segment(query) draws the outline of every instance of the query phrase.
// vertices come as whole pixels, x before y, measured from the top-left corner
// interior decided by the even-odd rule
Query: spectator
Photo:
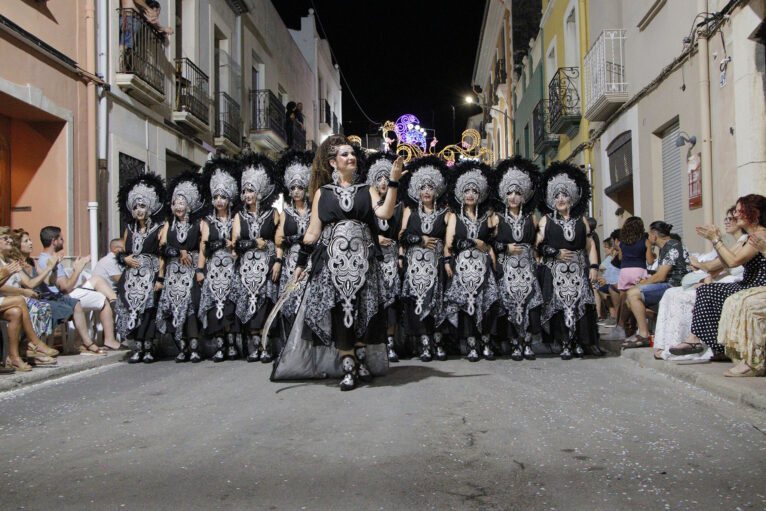
[[[293,113],[294,120],[301,130],[305,130],[304,123],[303,106],[303,102],[298,102]]]
[[[636,320],[638,329],[637,333],[625,341],[622,348],[634,348],[650,346],[648,322],[646,316],[646,308],[657,305],[668,288],[680,286],[682,277],[688,272],[689,259],[688,254],[679,237],[671,232],[673,226],[662,221],[656,221],[650,224],[649,240],[652,245],[660,248],[658,260],[659,264],[656,272],[650,277],[641,281],[627,291],[627,303]],[[623,253],[623,266],[625,263],[625,254]]]
[[[724,265],[731,267],[744,265],[744,273],[741,282],[704,284],[697,289],[692,320],[691,332],[684,342],[669,349],[673,355],[680,355],[700,353],[705,350],[703,343],[713,350],[713,360],[725,360],[724,347],[717,343],[718,325],[725,300],[730,296],[741,290],[759,286],[766,286],[766,259],[750,242],[735,252],[726,247],[721,238],[720,230],[714,225],[697,226],[697,231],[700,236],[713,242],[713,246]],[[766,197],[755,194],[749,194],[738,199],[734,213],[737,225],[751,236],[766,231]]]
[[[763,376],[766,371],[766,349],[764,345],[766,341],[766,286],[757,286],[737,292],[725,301],[718,329],[718,343],[725,347],[725,354],[737,364],[723,375],[731,377]],[[759,232],[752,235],[749,239],[749,243],[760,252],[762,257],[766,257],[766,233]]]
[[[124,251],[124,245],[121,238],[115,238],[110,241],[109,248],[110,252],[100,259],[97,263],[93,271],[93,275],[100,277],[110,284],[116,294],[116,285],[122,273],[122,268],[117,261],[116,255]]]
[[[615,239],[610,236],[603,241],[604,252],[606,255],[603,260],[601,265],[601,269],[604,273],[603,277],[599,278],[597,290],[603,303],[607,306],[609,313],[607,320],[599,323],[605,326],[616,326],[617,312],[616,305],[619,299],[619,294],[617,286],[620,269],[612,264],[616,257],[619,260],[615,245]]]
[[[652,246],[647,237],[642,219],[634,216],[627,219],[620,231],[619,244],[622,260],[618,283],[618,288],[621,292],[625,292],[634,286],[640,281],[648,277],[647,266],[654,263],[654,255],[652,251]]]
[[[110,349],[118,349],[119,345],[114,336],[114,320],[110,303],[116,300],[116,296],[110,284],[100,277],[96,276],[91,277],[78,286],[78,281],[85,266],[89,261],[89,256],[77,258],[74,263],[72,274],[68,275],[61,264],[57,264],[55,284],[48,286],[52,292],[65,294],[78,300],[84,312],[98,312],[103,329],[105,346]],[[43,250],[38,258],[38,264],[43,268],[46,264],[48,258],[63,250],[64,239],[61,233],[61,229],[55,226],[47,226],[40,231],[40,238],[43,246]]]
[[[292,147],[293,141],[293,132],[292,134],[293,124],[295,119],[296,103],[292,101],[289,101],[286,106],[285,128],[287,139],[287,143],[288,147]]]

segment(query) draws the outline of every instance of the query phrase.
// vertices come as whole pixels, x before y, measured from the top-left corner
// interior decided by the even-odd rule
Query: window
[[[524,152],[523,156],[528,159],[530,155],[529,134],[529,124],[526,124],[524,128]]]
[[[557,63],[556,48],[555,46],[556,42],[554,38],[546,56],[546,79],[549,80],[554,76],[558,67]]]
[[[618,136],[611,142],[607,148],[607,154],[609,162],[610,178],[611,185],[615,185],[627,178],[631,178],[632,174],[632,143],[631,132],[629,131]]]

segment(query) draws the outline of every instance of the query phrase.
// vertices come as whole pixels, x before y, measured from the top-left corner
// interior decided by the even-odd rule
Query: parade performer
[[[234,337],[236,330],[234,290],[234,262],[232,235],[232,204],[238,193],[238,166],[235,161],[224,157],[213,157],[203,167],[203,175],[208,184],[212,205],[212,212],[201,221],[201,239],[196,279],[202,286],[198,317],[202,323],[204,333],[215,338],[217,350],[213,357],[213,362],[221,362],[227,357],[231,359],[237,358],[238,354]]]
[[[499,202],[496,209],[497,224],[493,246],[497,258],[496,271],[498,287],[504,317],[499,323],[499,331],[504,333],[503,338],[509,339],[512,351],[511,356],[512,360],[536,359],[531,347],[531,336],[540,333],[541,306],[543,302],[542,294],[537,275],[537,262],[535,258],[534,249],[537,233],[537,223],[534,214],[539,199],[538,190],[540,175],[537,167],[529,160],[515,156],[498,163],[493,178],[492,189],[496,191]]]
[[[386,294],[390,299],[385,305],[385,311],[387,326],[387,352],[389,361],[394,362],[398,361],[394,340],[395,330],[397,322],[397,303],[400,292],[401,284],[398,261],[399,251],[399,234],[401,226],[403,213],[403,206],[400,200],[395,206],[393,216],[388,220],[377,218],[377,232],[378,240],[383,256],[382,267],[384,279],[383,284],[386,288]],[[370,157],[367,162],[367,184],[374,189],[381,197],[385,197],[388,189],[390,171],[396,158],[393,154],[379,152]]]
[[[399,178],[402,172],[401,158],[391,168],[389,187],[383,204],[378,206],[381,196],[364,182],[358,183],[356,177],[358,158],[348,140],[343,135],[332,135],[322,143],[315,158],[310,183],[310,195],[314,196],[310,223],[299,252],[295,273],[295,279],[304,278],[309,255],[312,259],[312,268],[301,305],[286,345],[274,367],[271,379],[318,377],[341,374],[340,390],[354,389],[358,381],[369,382],[374,372],[368,365],[368,343],[384,343],[386,330],[383,310],[388,299],[378,258],[379,249],[373,235],[377,218],[388,220],[393,215]],[[381,354],[386,368],[388,363],[384,348]]]
[[[131,179],[119,189],[119,203],[123,209],[123,213],[132,217],[133,222],[127,221],[123,239],[125,250],[118,257],[118,262],[127,267],[117,284],[116,329],[123,340],[134,340],[136,344],[135,350],[128,363],[144,362],[149,364],[155,361],[152,350],[156,327],[156,312],[157,300],[163,279],[160,275],[161,264],[159,256],[159,246],[160,232],[163,225],[165,190],[162,180],[158,175],[146,172]]]
[[[283,176],[283,181],[287,196],[279,222],[275,240],[276,244],[282,248],[284,261],[280,279],[280,290],[285,290],[293,278],[301,242],[310,222],[311,206],[307,195],[312,164],[314,156],[313,152],[307,151],[302,152],[290,151],[284,154],[277,163],[278,175]],[[282,331],[280,339],[272,349],[275,354],[280,353],[284,345],[291,326],[294,322],[299,305],[300,298],[305,288],[306,278],[298,282],[298,287],[294,290],[280,312]],[[310,272],[310,265],[305,270]]]
[[[240,159],[241,170],[240,185],[242,206],[234,218],[232,239],[238,256],[234,294],[236,298],[236,315],[239,322],[239,331],[246,340],[248,362],[260,361],[267,363],[273,360],[271,353],[261,347],[261,336],[265,321],[278,297],[279,291],[279,281],[282,264],[282,248],[274,242],[280,214],[271,206],[281,192],[274,163],[266,156],[248,151]]]
[[[193,173],[187,171],[171,179],[168,184],[169,208],[172,213],[172,218],[164,223],[160,237],[161,250],[163,258],[164,281],[157,311],[157,328],[161,334],[171,334],[180,352],[175,360],[179,363],[189,361],[196,363],[201,361],[199,342],[199,327],[196,315],[200,300],[200,290],[195,278],[195,271],[197,267],[201,235],[200,220],[205,205],[201,174]]]
[[[433,359],[446,360],[447,354],[443,344],[442,333],[436,328],[442,313],[445,276],[443,262],[445,239],[449,212],[445,207],[446,175],[447,167],[438,157],[428,156],[409,163],[402,185],[406,193],[401,194],[406,206],[403,214],[400,241],[404,254],[400,263],[403,269],[403,279],[400,297],[404,320],[404,331],[406,335],[417,339],[416,351],[422,361],[427,362]]]
[[[489,193],[488,178],[491,169],[485,164],[474,161],[461,162],[449,175],[452,183],[447,193],[454,212],[449,218],[446,235],[444,268],[449,279],[444,296],[444,316],[455,330],[455,338],[466,341],[468,361],[477,362],[482,356],[488,360],[494,360],[495,356],[490,343],[490,310],[498,299],[497,283],[493,271],[494,255],[491,249],[491,235],[496,223],[495,215],[487,211]]]
[[[545,303],[542,316],[542,325],[547,325],[554,341],[562,344],[561,359],[566,360],[584,355],[583,347],[589,347],[592,354],[598,357],[604,353],[599,349],[594,299],[591,283],[598,279],[598,261],[596,249],[584,216],[591,196],[591,189],[585,174],[574,165],[554,161],[541,176],[540,190],[542,199],[538,207],[544,216],[540,219],[537,239],[538,251],[544,262],[542,274],[542,290]]]

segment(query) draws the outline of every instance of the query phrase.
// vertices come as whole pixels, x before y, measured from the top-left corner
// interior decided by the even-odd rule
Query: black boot
[[[356,369],[356,362],[353,356],[347,355],[343,357],[342,356],[341,365],[344,375],[340,382],[340,390],[343,391],[353,390],[356,386],[356,377],[354,373]]]
[[[240,357],[235,343],[234,333],[227,333],[227,343],[226,358],[230,360],[234,360]]]
[[[590,346],[590,354],[596,357],[600,357],[605,355],[605,352],[599,347],[597,343],[596,343]]]
[[[136,347],[134,352],[128,360],[128,363],[132,364],[141,362],[143,359],[143,342],[137,340]]]
[[[495,360],[495,355],[492,349],[489,335],[483,335],[481,338],[483,346],[482,352],[482,356],[487,360]]]
[[[469,350],[467,358],[470,362],[476,362],[480,360],[480,356],[477,347],[477,343],[475,337],[467,337],[466,342]]]
[[[213,355],[212,360],[217,363],[224,361],[225,357],[224,356],[224,339],[222,336],[218,336],[215,338],[217,350],[215,354]]]
[[[260,359],[262,363],[269,363],[273,362],[274,358],[274,357],[271,352],[271,342],[270,345],[265,347],[262,349]]]
[[[430,346],[430,339],[428,335],[420,335],[420,353],[419,357],[421,361],[425,362],[429,362],[432,360],[432,356]]]
[[[446,352],[443,347],[442,340],[442,333],[436,332],[433,337],[434,343],[434,358],[439,361],[443,361],[447,360],[447,356]]]
[[[389,362],[398,362],[399,360],[398,356],[395,350],[394,344],[394,340],[393,336],[387,336],[387,354]]]
[[[261,356],[261,338],[258,334],[247,335],[248,342],[247,340],[248,351],[247,362],[254,362],[260,360]]]
[[[199,363],[202,359],[199,353],[199,342],[197,338],[192,338],[189,343],[190,353],[190,358],[189,358],[192,363]]]
[[[186,342],[182,339],[177,342],[177,347],[178,345],[179,352],[175,360],[176,363],[182,363],[188,361],[188,356]]]
[[[523,360],[523,356],[522,347],[518,339],[514,337],[511,341],[512,351],[510,357],[513,361],[519,361]]]
[[[568,342],[563,345],[563,348],[560,354],[560,358],[563,360],[571,360],[573,356],[572,354],[570,341]]]
[[[152,364],[155,360],[152,352],[153,348],[153,344],[152,341],[144,341],[143,345],[144,349],[143,362],[147,364]]]
[[[532,335],[530,333],[526,333],[525,335],[523,353],[523,357],[528,360],[535,360],[536,356],[534,352],[531,348],[531,339]]]
[[[573,355],[578,358],[582,358],[584,355],[584,351],[582,347],[581,347],[579,343],[576,343],[573,351]]]
[[[357,361],[357,372],[359,380],[365,383],[368,383],[372,381],[373,377],[369,368],[366,363],[366,346],[357,346],[354,351]]]

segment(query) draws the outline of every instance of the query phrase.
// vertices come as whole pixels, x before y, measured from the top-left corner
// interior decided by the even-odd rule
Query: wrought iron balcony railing
[[[283,141],[287,140],[286,130],[285,126],[286,122],[286,113],[285,108],[274,93],[270,90],[266,89],[251,90],[249,94],[250,96],[251,118],[250,128],[252,131],[271,130],[280,137]]]
[[[551,133],[548,120],[548,108],[546,99],[541,99],[536,105],[533,110],[533,141],[535,154],[544,154],[550,150],[555,149],[558,144],[558,137]]]
[[[495,63],[495,67],[494,72],[495,78],[494,82],[497,84],[504,84],[507,80],[506,59],[498,59]]]
[[[625,47],[626,31],[622,29],[603,30],[584,58],[584,109],[586,118],[593,120],[603,120],[628,98],[628,85],[625,79]]]
[[[209,121],[209,80],[207,75],[198,67],[187,58],[175,59],[176,79],[175,111],[190,113],[207,125]]]
[[[580,72],[578,67],[562,67],[556,71],[549,83],[548,90],[548,103],[550,128],[553,133],[570,133],[575,126],[579,124],[581,117],[581,106],[579,90],[579,83]]]
[[[119,8],[119,43],[120,47],[118,73],[136,75],[158,92],[164,95],[165,91],[164,77],[161,67],[161,60],[164,56],[163,46],[164,36],[158,31],[137,11],[132,8]]]
[[[216,137],[224,137],[238,147],[241,145],[241,125],[242,123],[240,109],[240,105],[230,96],[227,93],[219,92],[216,98],[216,118],[217,120],[215,134]]]

